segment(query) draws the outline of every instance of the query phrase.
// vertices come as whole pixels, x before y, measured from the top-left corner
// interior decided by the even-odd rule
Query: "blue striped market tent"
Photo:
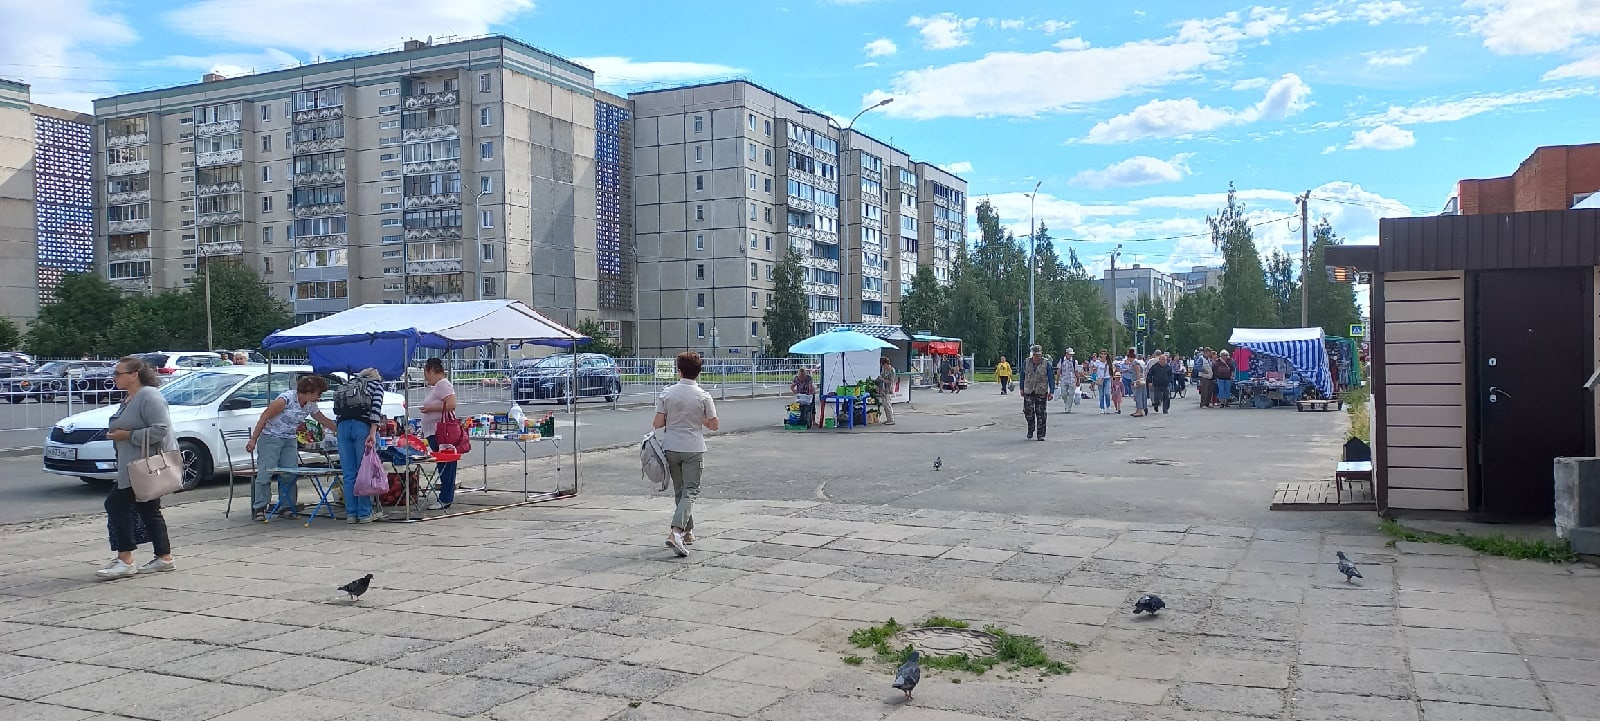
[[[1332,397],[1332,386],[1322,328],[1260,329],[1235,328],[1229,341],[1230,345],[1247,348],[1253,352],[1281,358],[1291,363],[1298,372],[1309,381],[1326,397]]]

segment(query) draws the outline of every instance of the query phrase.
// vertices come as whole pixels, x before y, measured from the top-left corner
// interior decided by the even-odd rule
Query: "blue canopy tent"
[[[547,318],[519,301],[501,299],[427,304],[367,304],[288,329],[275,332],[262,341],[264,350],[306,348],[312,367],[319,373],[342,371],[352,374],[373,367],[387,380],[405,379],[410,361],[422,347],[444,351],[476,347],[498,342],[522,342],[573,350],[591,339]],[[573,485],[570,491],[553,491],[538,500],[568,497],[577,493],[577,405],[572,406]],[[575,378],[577,357],[573,352]]]
[[[1325,397],[1332,397],[1332,385],[1323,333],[1320,328],[1266,329],[1235,328],[1229,341],[1231,345],[1247,348],[1253,352],[1281,358],[1287,361]]]

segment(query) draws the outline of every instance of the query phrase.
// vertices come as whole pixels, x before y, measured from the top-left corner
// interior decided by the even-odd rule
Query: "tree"
[[[1235,188],[1230,181],[1225,208],[1219,209],[1217,215],[1207,217],[1214,246],[1221,250],[1223,255],[1223,272],[1219,314],[1215,323],[1230,330],[1237,327],[1254,328],[1275,326],[1275,313],[1264,270],[1243,205],[1236,200]]]
[[[253,348],[258,346],[267,335],[293,324],[293,313],[286,302],[273,294],[257,273],[239,262],[206,262],[187,293],[185,312],[189,315],[182,326],[168,328],[178,340],[188,336],[186,347],[201,348],[205,343],[205,282],[208,274],[211,282],[211,311],[215,342],[219,348]],[[187,334],[182,332],[187,329],[193,329]]]
[[[949,306],[949,316],[941,326],[948,333],[963,340],[963,350],[979,359],[979,363],[993,363],[1002,352],[999,333],[1000,319],[993,300],[975,273],[962,275],[952,288]]]
[[[1220,314],[1221,294],[1217,289],[1208,287],[1180,298],[1174,309],[1171,321],[1172,349],[1182,354],[1189,354],[1201,347],[1221,348],[1231,333],[1231,327],[1224,329],[1220,326],[1217,319]]]
[[[1309,267],[1305,284],[1310,294],[1309,305],[1310,326],[1323,328],[1327,335],[1341,336],[1348,333],[1350,325],[1361,323],[1361,316],[1355,301],[1354,285],[1347,283],[1335,283],[1329,280],[1325,271],[1325,256],[1328,248],[1343,244],[1343,238],[1335,234],[1327,219],[1323,218],[1312,230]]]
[[[0,318],[0,349],[17,349],[21,347],[22,343],[22,334],[18,327],[14,322],[7,318]]]
[[[804,282],[804,270],[800,254],[791,247],[773,270],[773,300],[764,313],[764,321],[767,331],[772,355],[787,356],[789,347],[810,336],[811,325],[805,297]]]
[[[938,332],[948,314],[947,289],[940,284],[930,266],[919,266],[916,274],[913,279],[910,292],[900,300],[900,324],[915,331],[926,330]]]
[[[1266,275],[1267,285],[1273,304],[1278,327],[1292,328],[1299,327],[1300,314],[1298,286],[1293,260],[1280,248],[1274,248],[1266,264]]]
[[[76,357],[95,353],[105,346],[111,320],[124,302],[121,293],[107,281],[92,273],[68,274],[57,289],[56,300],[43,306],[25,335],[25,345],[32,354],[45,357]]]
[[[618,338],[613,338],[611,334],[599,320],[594,318],[583,318],[575,330],[592,339],[581,347],[583,352],[602,354],[615,358],[627,355],[627,351]]]

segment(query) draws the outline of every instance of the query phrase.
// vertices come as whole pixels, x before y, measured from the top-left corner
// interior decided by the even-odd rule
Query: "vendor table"
[[[487,480],[488,450],[492,443],[514,443],[522,453],[523,469],[523,494],[528,493],[529,472],[528,463],[528,452],[531,445],[542,442],[552,442],[558,449],[562,437],[558,435],[550,436],[542,436],[536,439],[523,439],[517,436],[486,435],[488,436],[471,436],[469,440],[483,449],[482,474],[482,487],[470,488],[458,485],[457,492],[486,492],[490,490]],[[556,456],[559,470],[560,455]]]
[[[384,465],[391,471],[399,474],[401,478],[401,502],[395,505],[404,507],[405,517],[399,521],[412,521],[413,495],[410,491],[410,473],[414,470],[419,471],[421,478],[416,499],[419,503],[435,491],[437,480],[437,462],[428,456],[406,456],[407,461],[399,462],[385,460]]]
[[[853,429],[857,410],[865,411],[867,398],[859,396],[842,396],[830,393],[822,396],[824,404],[830,401],[834,403],[834,417],[837,418],[842,407],[847,409],[845,427]]]
[[[1258,408],[1269,408],[1281,401],[1288,405],[1292,405],[1302,396],[1301,384],[1291,381],[1280,381],[1261,379],[1235,380],[1234,389],[1239,401],[1239,407],[1244,407],[1247,402]]]
[[[338,466],[320,467],[300,467],[264,469],[260,471],[270,478],[272,474],[285,475],[293,475],[299,478],[310,478],[320,500],[305,521],[307,528],[320,510],[327,509],[327,515],[331,520],[334,516],[331,510],[329,496],[333,488],[342,483],[343,473]],[[267,518],[268,522],[278,513],[282,498],[269,507]]]

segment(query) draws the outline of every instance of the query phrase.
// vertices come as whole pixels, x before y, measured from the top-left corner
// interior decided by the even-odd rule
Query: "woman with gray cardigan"
[[[106,435],[114,444],[118,469],[116,485],[105,501],[113,548],[118,557],[96,573],[103,579],[125,578],[141,572],[173,571],[175,567],[166,523],[162,514],[159,498],[141,502],[135,498],[128,471],[129,465],[136,460],[178,448],[170,428],[168,404],[159,391],[160,377],[142,358],[129,356],[118,361],[114,374],[115,386],[126,393],[126,399],[111,417]],[[155,558],[140,567],[133,566],[135,549],[134,514],[139,516],[149,533],[154,547]]]

